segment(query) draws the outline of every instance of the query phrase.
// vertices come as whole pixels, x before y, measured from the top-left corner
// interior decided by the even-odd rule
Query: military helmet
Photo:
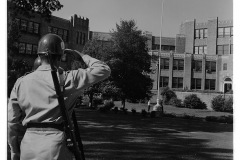
[[[64,43],[61,37],[55,34],[48,34],[44,35],[39,41],[38,46],[38,54],[46,54],[48,53],[56,55],[63,55],[65,47]]]

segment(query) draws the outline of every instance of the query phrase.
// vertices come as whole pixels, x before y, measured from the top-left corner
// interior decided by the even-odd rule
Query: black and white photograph
[[[5,157],[0,159],[13,160],[233,160],[237,160],[237,133],[240,129],[236,126],[239,101],[237,91],[239,78],[238,73],[237,58],[238,50],[236,37],[239,36],[237,26],[237,0],[7,0],[2,16],[6,19],[1,32],[3,41],[6,47],[2,51],[3,71],[6,76],[0,82],[3,86],[2,91],[6,93],[2,98],[3,117],[2,123],[5,134],[1,137]]]

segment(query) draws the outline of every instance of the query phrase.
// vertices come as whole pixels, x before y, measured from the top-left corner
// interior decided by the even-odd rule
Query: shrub
[[[99,108],[99,110],[105,112],[106,111],[110,111],[115,105],[113,101],[109,100],[104,100],[104,104],[100,106],[102,107]]]
[[[171,98],[169,102],[169,104],[177,107],[183,107],[182,102],[182,100],[175,97],[173,98]]]
[[[228,112],[232,113],[233,111],[233,100],[232,96],[226,99],[221,95],[217,95],[219,96],[214,97],[211,102],[212,104],[212,109],[215,111],[224,112]]]
[[[118,107],[115,107],[112,109],[115,114],[119,113],[118,112]]]
[[[206,116],[205,120],[207,121],[216,122],[224,123],[233,124],[233,116],[231,115],[229,116],[222,116],[218,117],[214,116]]]
[[[205,103],[201,101],[202,100],[198,97],[197,96],[196,94],[191,94],[187,96],[186,96],[183,102],[183,103],[186,108],[195,109],[206,109],[207,107]]]
[[[122,110],[124,114],[125,114],[129,113],[126,111],[129,109],[125,108],[122,108],[124,107],[120,108],[121,112]]]
[[[144,109],[143,108],[141,113],[143,117],[146,117],[147,113],[148,112]]]
[[[233,97],[232,96],[227,99],[225,99],[224,107],[224,111],[227,112],[233,113]]]
[[[136,114],[136,109],[134,108],[132,108],[131,112],[132,110],[132,114]]]
[[[177,97],[174,91],[173,91],[168,87],[167,87],[163,88],[163,89],[161,93],[161,94],[163,98],[163,103],[165,104],[169,104],[170,99],[174,98],[178,98]]]
[[[175,118],[177,117],[177,115],[173,113],[164,113],[164,117]]]
[[[224,106],[224,101],[225,101],[223,96],[221,95],[217,95],[219,96],[214,97],[211,102],[212,104],[212,109],[215,111],[222,111]]]
[[[103,104],[103,99],[100,97],[94,97],[93,102],[93,106],[96,107],[99,105]]]

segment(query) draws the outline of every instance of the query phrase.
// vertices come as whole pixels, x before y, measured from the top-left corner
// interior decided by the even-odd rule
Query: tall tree
[[[95,37],[87,42],[84,47],[83,50],[84,53],[90,55],[90,56],[103,61],[107,63],[108,65],[109,61],[108,56],[111,52],[111,46],[104,42],[99,39],[99,37]],[[107,79],[107,80],[99,82],[100,83],[95,84],[87,89],[85,92],[89,97],[90,101],[90,107],[92,107],[94,94],[102,94],[103,98],[108,99],[115,98],[117,94],[118,90],[116,86],[115,87],[114,82],[109,81],[109,79]]]
[[[121,20],[120,24],[116,24],[116,30],[113,30],[112,34],[113,46],[113,52],[107,56],[111,60],[109,65],[110,65],[112,72],[111,76],[111,80],[115,82],[116,86],[121,90],[120,94],[122,102],[123,107],[125,107],[125,100],[127,99],[135,101],[147,98],[151,96],[152,81],[148,75],[152,71],[150,70],[151,62],[150,55],[148,54],[147,49],[146,43],[147,39],[146,37],[142,35],[142,31],[137,28],[135,20]]]

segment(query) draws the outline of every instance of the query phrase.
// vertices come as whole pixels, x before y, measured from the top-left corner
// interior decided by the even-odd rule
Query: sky
[[[162,5],[163,3],[162,26],[162,36],[169,37],[175,37],[179,32],[179,27],[182,22],[189,21],[196,19],[196,22],[205,22],[210,19],[215,19],[218,17],[219,20],[228,20],[233,19],[233,0],[166,0],[162,3],[163,0],[60,0],[61,4],[63,4],[63,8],[59,11],[53,12],[53,15],[67,19],[70,19],[71,16],[75,14],[89,19],[89,25],[90,31],[109,32],[116,28],[116,24],[119,24],[121,20],[135,20],[138,28],[143,31],[147,31],[152,32],[152,36],[160,36]]]

